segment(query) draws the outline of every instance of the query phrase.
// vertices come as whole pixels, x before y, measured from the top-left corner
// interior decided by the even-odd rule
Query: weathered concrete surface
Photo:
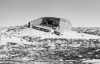
[[[28,23],[28,27],[32,28],[33,26],[40,26],[43,27],[43,28],[48,29],[50,30],[52,29],[59,32],[63,32],[63,31],[70,31],[71,30],[71,27],[72,25],[71,25],[70,20],[67,19],[63,19],[63,18],[55,18],[55,17],[50,17],[50,18],[49,17],[42,17],[35,20],[34,21],[31,21]],[[52,20],[53,19],[53,22],[52,25],[49,25],[50,21],[45,21],[46,24],[48,25],[44,25],[40,23],[43,23],[43,19],[49,19],[49,20]],[[59,20],[58,19],[59,19]],[[51,21],[52,22],[52,21]],[[57,25],[57,26],[56,25]],[[56,27],[55,27],[56,26]]]

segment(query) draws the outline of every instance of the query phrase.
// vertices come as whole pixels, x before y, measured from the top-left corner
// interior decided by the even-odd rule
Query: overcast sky
[[[9,26],[23,25],[28,23],[30,21],[36,19],[40,17],[48,16],[65,18],[70,20],[72,24],[73,27],[100,27],[100,0],[0,0],[0,27]]]

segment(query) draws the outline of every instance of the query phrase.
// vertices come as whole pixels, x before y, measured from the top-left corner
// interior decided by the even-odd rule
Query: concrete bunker
[[[60,33],[64,31],[71,31],[71,26],[72,26],[70,22],[70,20],[61,18],[53,17],[42,17],[40,18],[39,18],[29,22],[28,25],[29,28],[42,29],[47,29],[49,31],[53,30],[59,32]]]

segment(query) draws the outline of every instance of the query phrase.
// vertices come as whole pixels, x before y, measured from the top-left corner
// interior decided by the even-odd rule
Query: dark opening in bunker
[[[54,27],[58,27],[59,26],[60,18],[49,17],[45,17],[41,19],[43,20],[42,21],[40,25],[51,27],[53,28]]]

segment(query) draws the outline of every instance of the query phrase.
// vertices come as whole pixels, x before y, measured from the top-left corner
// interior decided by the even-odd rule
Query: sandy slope
[[[63,39],[61,38],[66,39],[99,39],[100,37],[100,36],[86,34],[82,33],[78,33],[73,31],[69,31],[61,33],[61,35],[59,36],[55,34],[54,34],[51,32],[45,32],[34,29],[27,28],[18,30],[19,31],[12,31],[14,30],[8,31],[7,32],[8,28],[7,28],[3,30],[2,29],[0,36],[0,41],[2,44],[6,44],[6,42],[10,42],[21,43],[25,43],[29,44],[30,43],[21,38],[24,36],[31,36],[33,38],[40,37],[41,39],[50,38],[59,38]]]
[[[47,32],[49,33],[41,31],[33,29],[26,28],[28,29],[25,29],[16,33],[15,33],[12,35],[19,36],[28,36],[37,37],[41,37],[42,39],[47,38],[58,38],[71,39],[96,39],[100,38],[100,36],[92,35],[87,34],[83,33],[79,33],[72,31],[67,31],[60,34],[62,35],[59,36],[55,34],[52,34],[52,32]]]

